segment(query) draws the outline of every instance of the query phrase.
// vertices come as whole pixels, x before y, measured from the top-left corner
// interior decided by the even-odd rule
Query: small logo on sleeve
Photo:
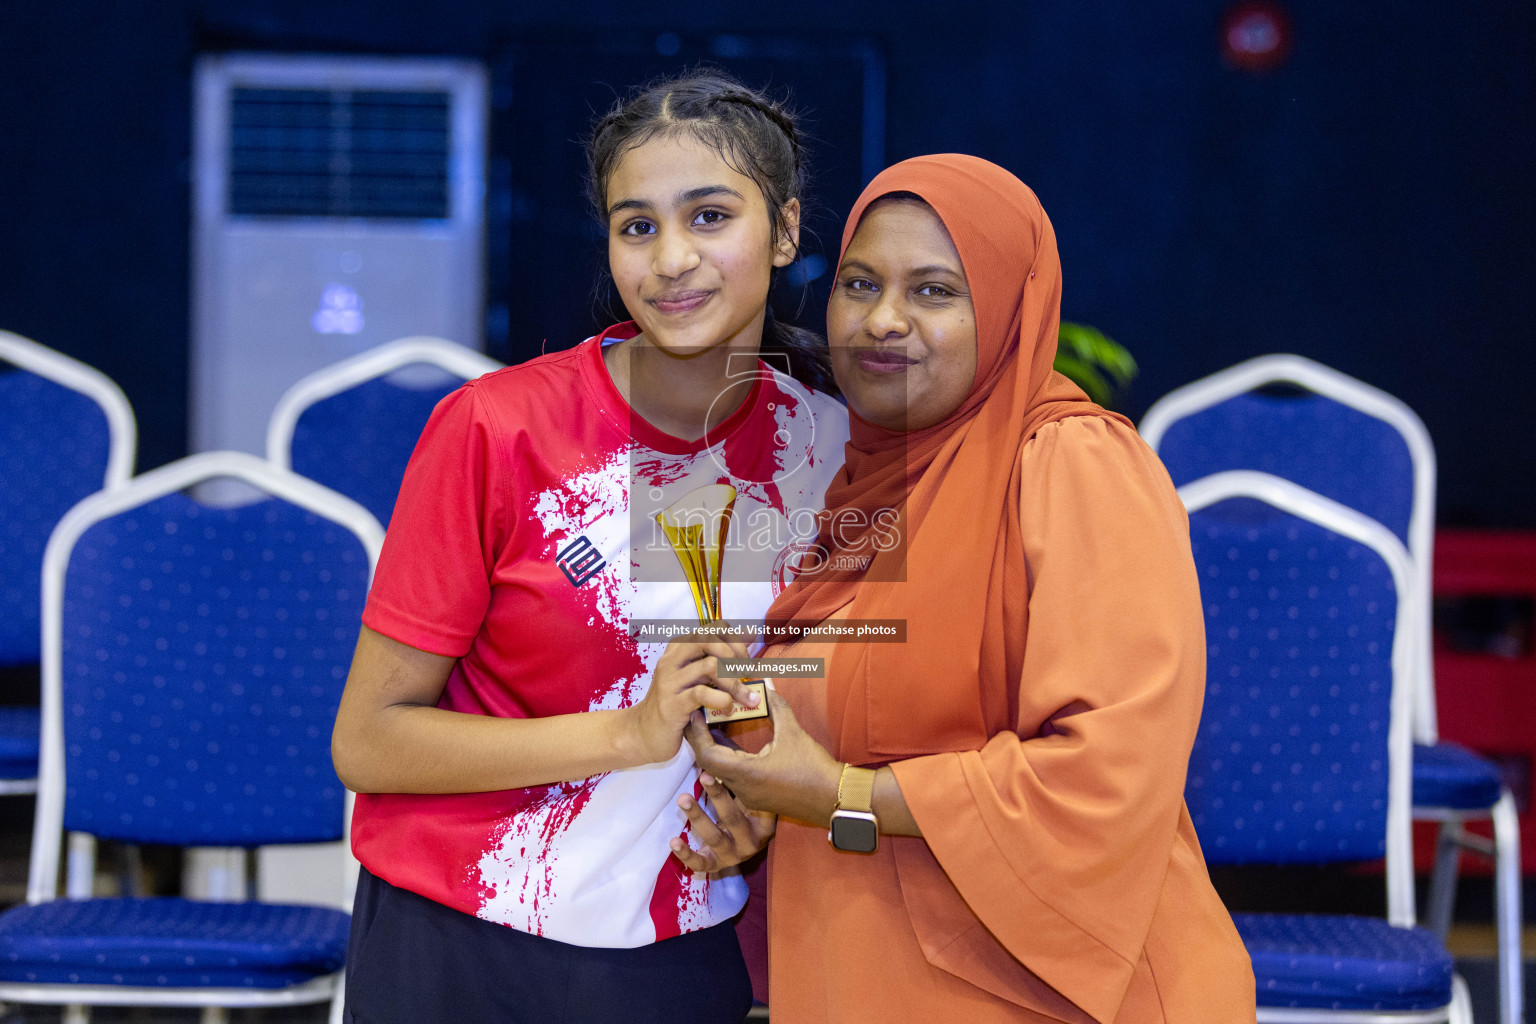
[[[557,554],[557,564],[572,585],[578,587],[582,586],[603,569],[606,563],[599,549],[583,534]]]

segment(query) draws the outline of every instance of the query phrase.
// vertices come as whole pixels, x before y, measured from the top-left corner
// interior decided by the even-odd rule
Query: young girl
[[[347,966],[349,1019],[370,1024],[397,1021],[739,1021],[750,1005],[750,988],[730,921],[747,899],[740,877],[691,873],[670,855],[672,842],[697,844],[685,814],[704,793],[681,732],[693,710],[758,702],[738,681],[717,675],[717,659],[746,655],[738,642],[699,637],[666,641],[659,627],[698,622],[692,595],[654,517],[701,486],[726,482],[737,490],[723,557],[722,614],[733,619],[759,619],[785,580],[796,525],[808,534],[847,437],[846,413],[812,388],[825,358],[803,336],[773,325],[766,306],[772,272],[796,258],[803,172],[795,124],[778,104],[714,73],[664,82],[639,94],[601,119],[589,143],[592,196],[608,232],[611,277],[632,319],[576,346],[470,382],[439,405],[420,440],[401,489],[336,724],[333,747],[338,774],[357,793],[352,845],[362,865]],[[759,350],[795,372],[799,380],[764,365]]]

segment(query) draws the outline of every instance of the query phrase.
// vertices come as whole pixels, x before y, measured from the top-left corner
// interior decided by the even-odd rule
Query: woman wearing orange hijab
[[[875,177],[850,214],[827,323],[835,373],[854,415],[845,471],[828,492],[819,551],[768,612],[769,623],[904,620],[905,643],[800,643],[765,654],[827,658],[826,680],[778,680],[771,740],[755,754],[716,743],[698,720],[689,729],[719,826],[691,801],[682,801],[706,847],[675,852],[695,870],[714,870],[746,857],[778,827],[769,851],[770,1008],[778,1023],[894,1021],[1220,1022],[1254,1020],[1254,981],[1244,948],[1209,879],[1181,792],[1201,707],[1205,661],[1201,608],[1183,508],[1162,466],[1124,418],[1097,407],[1054,369],[1062,280],[1053,230],[1034,193],[1004,169],[974,157],[947,155],[906,160]]]

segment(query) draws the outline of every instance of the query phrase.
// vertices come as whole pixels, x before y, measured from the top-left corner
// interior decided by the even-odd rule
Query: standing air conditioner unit
[[[484,71],[472,62],[448,59],[243,54],[203,57],[197,67],[195,109],[194,264],[190,445],[193,451],[230,448],[263,455],[267,420],[280,396],[298,379],[329,364],[405,335],[439,335],[478,350],[482,347],[484,192],[486,103]]]

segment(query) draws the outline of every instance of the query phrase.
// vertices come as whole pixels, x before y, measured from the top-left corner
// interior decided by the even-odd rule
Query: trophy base
[[[706,723],[711,726],[734,721],[748,720],[767,717],[768,713],[765,683],[761,681],[745,682],[745,685],[759,695],[759,705],[754,708],[735,703],[727,711],[718,711],[708,708],[704,709]]]

